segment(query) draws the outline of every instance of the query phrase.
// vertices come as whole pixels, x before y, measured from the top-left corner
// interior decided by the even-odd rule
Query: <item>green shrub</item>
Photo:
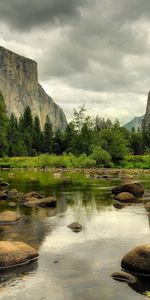
[[[109,153],[100,146],[93,146],[92,149],[92,153],[90,154],[90,158],[96,161],[96,166],[101,167],[110,167],[112,166],[111,157]]]

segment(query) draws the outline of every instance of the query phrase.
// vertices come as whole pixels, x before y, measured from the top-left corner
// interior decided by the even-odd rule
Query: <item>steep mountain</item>
[[[145,131],[149,131],[150,125],[150,91],[148,94],[147,104],[146,111],[144,119],[144,129]]]
[[[139,116],[141,117],[134,117],[133,119],[123,126],[123,128],[124,126],[127,130],[132,131],[133,126],[136,132],[137,130],[138,132],[138,127],[141,131],[142,125],[142,121],[143,123],[144,116]]]
[[[21,114],[22,114],[26,106],[30,106],[33,116],[38,115],[40,119],[42,128],[43,126],[47,115],[48,115],[53,126],[53,130],[61,129],[59,130],[64,130],[67,125],[67,121],[64,113],[62,109],[54,102],[50,96],[49,97],[38,82],[37,62],[19,55],[5,48],[0,46],[0,89],[5,99],[6,104],[7,108],[8,114],[14,113],[18,119]]]

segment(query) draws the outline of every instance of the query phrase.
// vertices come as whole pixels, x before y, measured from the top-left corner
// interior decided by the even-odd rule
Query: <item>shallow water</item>
[[[17,224],[9,226],[0,226],[0,240],[20,240],[28,243],[38,248],[40,255],[38,261],[26,266],[0,273],[0,299],[9,300],[31,299],[36,300],[48,299],[57,300],[96,300],[100,299],[105,300],[114,300],[145,299],[144,292],[150,290],[150,280],[145,281],[131,286],[113,280],[110,276],[111,273],[120,269],[120,262],[124,254],[137,245],[144,243],[150,242],[150,218],[142,204],[138,204],[126,207],[120,210],[114,208],[111,193],[112,186],[117,185],[122,181],[117,178],[111,180],[97,179],[89,179],[83,174],[58,174],[21,171],[15,172],[15,176],[9,172],[3,171],[0,175],[2,177],[10,183],[10,188],[16,188],[21,192],[34,191],[38,191],[45,195],[50,195],[55,196],[58,200],[57,208],[53,209],[47,208],[34,209],[22,207],[17,201],[17,207],[12,209],[21,213],[22,218]],[[81,222],[83,229],[79,234],[73,232],[66,226],[75,221]],[[150,195],[150,176],[146,175],[139,178],[144,184],[146,188],[146,194]],[[9,208],[8,201],[0,201],[0,211],[2,211]]]

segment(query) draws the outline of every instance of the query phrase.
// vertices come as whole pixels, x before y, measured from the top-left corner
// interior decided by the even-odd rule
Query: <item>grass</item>
[[[78,157],[72,154],[66,154],[58,156],[54,155],[42,154],[41,155],[34,157],[10,157],[0,158],[0,168],[91,168],[98,167],[96,163],[96,159],[95,159],[90,156],[85,155],[87,154],[83,154]],[[125,157],[123,161],[118,164],[114,165],[112,163],[112,167],[128,169],[150,169],[150,155],[140,155],[138,156],[130,155]],[[98,166],[100,167],[105,167],[108,165],[103,164]]]
[[[0,167],[3,168],[47,168],[45,167],[54,168],[88,168],[95,167],[96,163],[95,160],[91,159],[91,158],[84,154],[78,157],[75,156],[71,154],[67,155],[62,155],[58,156],[54,155],[43,154],[35,157],[11,157],[13,158],[8,157],[4,158],[0,158]]]
[[[123,161],[119,164],[119,168],[120,167],[128,169],[150,169],[150,155],[129,155],[131,156],[126,156]]]

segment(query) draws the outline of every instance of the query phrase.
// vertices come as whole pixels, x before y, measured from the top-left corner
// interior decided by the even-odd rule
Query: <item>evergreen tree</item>
[[[65,150],[66,152],[67,145],[65,141],[65,134],[63,134],[59,129],[55,134],[55,136],[53,140],[53,153],[57,154],[58,155],[62,154]]]
[[[18,123],[17,119],[13,113],[12,113],[9,120],[8,133],[8,141],[9,147],[8,152],[9,156],[17,156],[17,146],[19,138],[19,134]]]
[[[43,151],[44,153],[48,153],[51,154],[52,152],[52,143],[53,137],[52,130],[52,126],[49,118],[47,114],[45,125],[44,123],[43,139]]]
[[[40,121],[38,116],[35,116],[33,124],[33,149],[35,149],[35,151],[39,154],[41,152],[42,146],[41,147],[42,139],[42,134],[41,130]]]
[[[20,117],[19,126],[21,136],[22,134],[24,144],[25,144],[27,151],[28,155],[32,155],[31,156],[34,154],[33,147],[33,121],[30,107],[28,105],[25,109],[23,116]]]
[[[8,121],[6,107],[4,100],[4,98],[1,92],[0,93],[0,157],[5,156],[3,155],[7,154],[7,150],[8,142],[7,137]]]

